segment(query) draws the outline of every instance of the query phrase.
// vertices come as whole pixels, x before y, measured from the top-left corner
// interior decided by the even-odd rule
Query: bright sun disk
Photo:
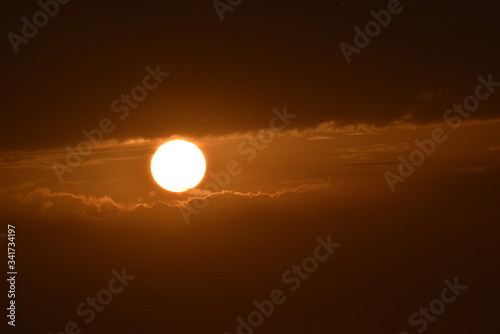
[[[183,192],[188,190],[197,186],[203,178],[206,170],[206,162],[203,154],[199,148],[193,143],[183,140],[174,140],[165,143],[158,148],[151,161],[151,170],[153,177],[158,184],[165,189],[174,192]]]

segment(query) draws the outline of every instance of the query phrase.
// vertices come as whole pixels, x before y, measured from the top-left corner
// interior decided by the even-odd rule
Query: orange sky
[[[17,328],[3,323],[9,333],[61,333],[72,320],[83,333],[226,333],[230,334],[321,333],[498,333],[498,210],[500,163],[500,51],[495,38],[500,30],[500,6],[495,0],[377,1],[321,1],[309,2],[242,0],[188,1],[44,1],[7,3],[3,11],[2,75],[3,87],[0,151],[0,254],[7,254],[7,224],[15,225],[18,274],[16,284]],[[208,169],[199,186],[184,193],[167,192],[154,181],[150,169],[151,158],[160,145],[175,138],[194,142],[204,153]],[[93,297],[116,291],[116,275],[124,270],[132,277],[109,303],[88,323],[78,310]],[[275,300],[273,312],[252,329],[237,328],[269,300]],[[2,289],[0,304],[5,311],[8,302]],[[44,20],[48,22],[30,30],[30,22]],[[456,280],[467,289],[449,288]]]

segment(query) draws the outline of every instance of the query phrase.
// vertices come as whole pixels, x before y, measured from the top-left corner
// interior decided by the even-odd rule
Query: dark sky
[[[171,74],[159,88],[149,93],[147,98],[113,134],[111,138],[145,137],[150,138],[163,137],[178,133],[191,135],[220,134],[259,128],[272,107],[286,105],[301,115],[296,127],[312,126],[328,119],[345,123],[387,124],[413,110],[415,122],[427,122],[439,119],[445,109],[462,100],[474,89],[476,76],[500,72],[498,60],[500,53],[495,37],[500,27],[498,3],[493,1],[422,1],[404,2],[402,14],[392,16],[392,22],[348,65],[338,45],[343,41],[353,44],[354,26],[362,26],[371,20],[370,10],[383,10],[388,5],[383,1],[364,3],[356,1],[342,5],[338,2],[324,1],[293,3],[286,1],[258,1],[245,1],[231,12],[226,12],[224,22],[220,21],[210,1],[116,1],[94,2],[73,1],[61,7],[58,14],[15,54],[7,38],[2,42],[4,95],[1,150],[63,147],[80,139],[82,129],[95,127],[103,117],[109,117],[111,102],[141,82],[147,66],[158,65]],[[20,33],[22,16],[30,17],[40,7],[33,1],[7,5],[2,21],[3,31]],[[492,117],[497,115],[498,99],[481,108],[476,117]],[[428,92],[434,95],[432,101],[419,102],[419,97]]]

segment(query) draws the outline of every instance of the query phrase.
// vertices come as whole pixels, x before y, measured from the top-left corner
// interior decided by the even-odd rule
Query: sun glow
[[[174,192],[183,192],[188,190],[197,186],[203,178],[206,170],[206,163],[204,155],[196,145],[190,142],[183,140],[172,140],[160,146],[155,153],[151,161],[151,171],[154,179],[164,189]]]

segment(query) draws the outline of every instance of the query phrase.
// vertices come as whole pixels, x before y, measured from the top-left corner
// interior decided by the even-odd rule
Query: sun
[[[151,162],[151,170],[154,180],[163,188],[169,191],[176,192],[183,192],[188,190],[197,186],[203,178],[206,170],[206,163],[204,155],[196,145],[190,142],[183,140],[174,140],[165,143],[159,147],[153,156]]]

